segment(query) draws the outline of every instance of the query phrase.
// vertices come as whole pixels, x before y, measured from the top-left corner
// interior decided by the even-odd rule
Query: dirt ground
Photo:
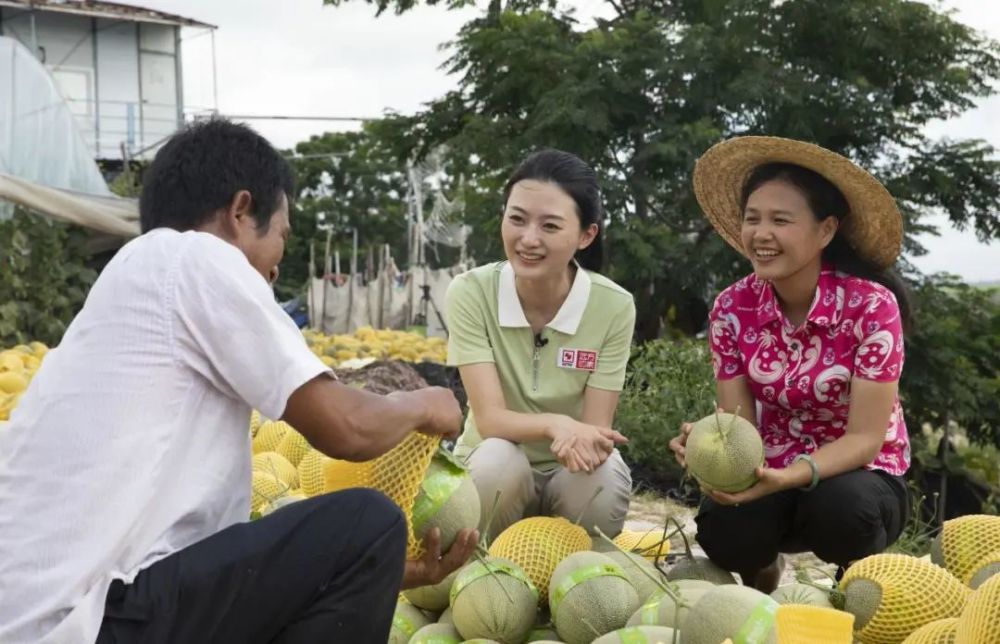
[[[694,540],[696,529],[694,521],[695,509],[649,493],[641,493],[633,496],[626,520],[626,528],[639,531],[656,530],[661,532],[666,521],[671,517],[681,524],[695,554],[705,554]],[[782,578],[781,584],[794,583],[797,568],[802,568],[809,578],[819,583],[829,583],[836,567],[823,562],[810,553],[786,555],[786,565]],[[671,553],[681,553],[684,549],[683,540],[678,534],[670,537]],[[674,532],[673,525],[667,532]]]

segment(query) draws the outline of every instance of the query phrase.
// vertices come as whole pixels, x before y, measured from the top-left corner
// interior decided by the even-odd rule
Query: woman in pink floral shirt
[[[695,172],[695,188],[700,204],[720,234],[751,261],[753,273],[725,289],[717,298],[708,322],[719,406],[728,411],[738,410],[758,427],[764,443],[766,464],[758,472],[759,481],[747,491],[729,494],[709,490],[697,517],[699,543],[716,563],[740,574],[745,583],[769,593],[780,579],[783,552],[809,551],[843,569],[852,561],[883,550],[897,539],[908,517],[909,501],[904,475],[910,464],[909,440],[898,396],[908,312],[905,289],[891,268],[899,252],[902,235],[901,218],[892,197],[871,175],[841,156],[809,144],[770,137],[742,137],[716,145],[700,159]],[[670,445],[682,464],[688,425]]]

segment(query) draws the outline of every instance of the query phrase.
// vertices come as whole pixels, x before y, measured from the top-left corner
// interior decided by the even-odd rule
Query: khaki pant
[[[480,497],[482,508],[481,531],[485,528],[497,491],[501,493],[490,531],[490,539],[494,538],[510,525],[523,518],[533,516],[561,516],[586,528],[592,535],[596,535],[595,526],[609,536],[615,536],[621,531],[628,511],[631,491],[631,473],[617,450],[592,473],[572,473],[560,466],[546,472],[533,469],[520,446],[504,439],[488,438],[478,445],[466,459]],[[603,488],[600,494],[591,501],[598,487]]]

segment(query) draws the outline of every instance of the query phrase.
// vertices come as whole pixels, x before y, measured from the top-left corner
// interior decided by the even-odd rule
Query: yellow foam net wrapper
[[[958,621],[956,633],[955,644],[992,644],[1000,642],[1000,575],[994,575],[979,587],[971,596]]]
[[[290,425],[282,421],[266,421],[261,424],[253,438],[252,443],[252,450],[253,454],[265,452],[275,451],[277,447],[286,433],[293,431]]]
[[[932,621],[959,616],[971,591],[946,570],[926,560],[899,554],[879,554],[864,558],[848,568],[839,586],[846,596],[846,609],[856,616],[855,632],[865,644],[898,644],[915,631]],[[861,618],[862,614],[868,616],[867,622]]]
[[[330,492],[359,487],[375,489],[381,491],[401,508],[406,518],[409,537],[407,552],[410,559],[419,558],[423,553],[422,545],[415,537],[412,522],[413,505],[432,458],[439,448],[440,438],[414,432],[393,449],[374,460],[357,463],[334,459],[319,462],[323,486],[320,492]],[[300,463],[300,482],[302,476]],[[308,453],[303,459],[310,458]]]
[[[776,631],[778,644],[812,644],[820,642],[827,644],[851,644],[853,639],[853,631],[854,615],[830,608],[790,604],[778,606],[776,614]]]
[[[636,531],[625,529],[612,541],[618,546],[624,550],[637,553],[649,560],[654,561],[658,558],[663,559],[670,551],[670,544],[664,537],[664,532],[661,528],[648,531]]]
[[[915,631],[903,641],[903,644],[954,644],[956,638],[958,618],[948,618],[946,619],[938,620],[928,623]]]
[[[517,522],[510,526],[499,535],[489,547],[489,555],[510,560],[524,570],[539,593],[541,603],[547,603],[549,582],[556,567],[565,557],[573,553],[590,549],[593,541],[583,528],[560,517],[531,517]]]
[[[1000,516],[986,515],[967,515],[947,521],[943,524],[941,539],[941,553],[943,557],[943,566],[964,583],[969,583],[974,572],[976,564],[985,556],[996,550],[1000,550]]]

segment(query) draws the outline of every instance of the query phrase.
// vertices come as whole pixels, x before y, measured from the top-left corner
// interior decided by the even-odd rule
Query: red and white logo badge
[[[564,368],[575,369],[587,371],[596,371],[598,356],[598,352],[594,351],[566,348],[561,348],[559,354],[559,367]]]
[[[592,371],[596,371],[597,357],[597,352],[591,351],[578,350],[576,357],[576,368],[581,370]]]

